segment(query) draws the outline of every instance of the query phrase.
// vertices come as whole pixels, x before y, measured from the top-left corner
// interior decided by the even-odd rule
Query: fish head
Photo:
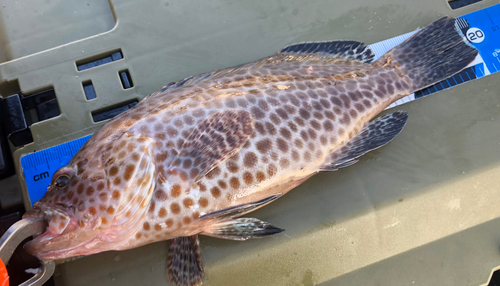
[[[90,145],[83,149],[70,161],[69,165],[61,168],[55,172],[45,195],[38,201],[34,203],[33,208],[26,213],[22,218],[43,218],[49,223],[45,232],[25,245],[25,249],[31,254],[42,260],[54,260],[96,253],[104,251],[131,248],[131,238],[144,219],[146,212],[155,184],[155,169],[152,151],[150,147],[152,140],[148,138],[124,135],[120,139],[110,142],[101,148],[94,148]],[[133,142],[129,151],[124,147]]]

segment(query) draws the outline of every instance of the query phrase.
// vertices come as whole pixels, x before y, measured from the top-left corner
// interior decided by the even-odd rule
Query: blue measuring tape
[[[500,71],[500,3],[493,6],[459,17],[457,21],[458,25],[465,37],[470,41],[473,46],[479,50],[479,55],[471,65],[458,74],[432,86],[416,92],[413,94],[398,101],[391,106],[405,103],[410,101],[462,83]],[[40,199],[44,195],[51,180],[53,173],[59,168],[67,165],[70,160],[91,136],[91,135],[61,144],[50,148],[25,155],[21,157],[21,166],[24,173],[25,179],[30,201],[32,203]],[[380,56],[412,35],[414,32],[407,34],[374,44],[370,46],[376,55]]]

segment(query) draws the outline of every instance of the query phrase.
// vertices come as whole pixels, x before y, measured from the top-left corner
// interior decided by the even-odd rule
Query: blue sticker
[[[53,174],[60,168],[67,165],[71,159],[92,135],[89,135],[84,137],[68,142],[40,151],[25,155],[21,159],[21,165],[23,169],[27,188],[31,205],[43,197],[51,181]]]

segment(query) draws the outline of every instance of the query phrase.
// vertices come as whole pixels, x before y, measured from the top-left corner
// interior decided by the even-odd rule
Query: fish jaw
[[[77,221],[76,217],[71,209],[64,209],[59,205],[53,205],[36,202],[33,209],[24,214],[22,218],[41,218],[47,221],[48,225],[46,231],[24,245],[25,250],[31,254],[42,260],[53,260],[65,258],[69,256],[82,255],[86,255],[80,249],[87,241],[91,240],[92,232],[86,229],[79,227]]]
[[[128,228],[112,225],[108,227],[103,227],[101,218],[97,218],[94,222],[86,224],[79,224],[76,216],[69,210],[63,212],[60,208],[48,205],[37,204],[34,208],[23,215],[23,218],[40,218],[44,219],[48,222],[48,226],[45,232],[24,245],[24,249],[30,254],[41,260],[55,260],[78,256],[88,255],[111,250],[117,250],[131,248],[128,238],[133,235],[136,231],[137,226],[141,224],[143,220],[130,217],[130,224]],[[59,215],[66,215],[65,221],[69,221],[63,229],[59,227],[61,219]]]

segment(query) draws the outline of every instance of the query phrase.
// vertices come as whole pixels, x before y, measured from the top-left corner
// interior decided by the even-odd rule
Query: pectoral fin
[[[195,235],[187,237],[179,237],[171,240],[169,251],[167,258],[166,274],[170,286],[198,286],[202,284],[205,275],[204,272],[204,266],[199,242],[198,235]]]
[[[340,168],[349,166],[357,162],[359,157],[370,151],[378,148],[388,143],[398,135],[406,124],[408,117],[407,111],[397,111],[392,113],[382,116],[370,122],[354,137],[344,146],[330,155],[325,165],[321,169],[321,171],[334,171]]]
[[[229,158],[241,149],[253,133],[253,119],[249,112],[235,109],[214,113],[199,123],[188,137],[182,146],[178,154],[172,161],[168,169],[167,180],[171,183],[177,183],[181,185],[183,189],[186,189],[203,177],[211,170]]]
[[[221,220],[228,219],[236,217],[241,216],[247,213],[255,210],[261,207],[270,203],[281,196],[281,194],[277,194],[263,199],[258,201],[249,203],[228,208],[219,210],[211,213],[206,214],[200,217],[200,220],[205,219],[214,219]]]
[[[266,222],[259,220],[255,218],[240,218],[236,219],[228,220],[212,224],[206,229],[202,233],[202,234],[219,238],[234,240],[246,240],[252,238],[259,238],[272,235],[283,231],[285,230],[276,227]]]

